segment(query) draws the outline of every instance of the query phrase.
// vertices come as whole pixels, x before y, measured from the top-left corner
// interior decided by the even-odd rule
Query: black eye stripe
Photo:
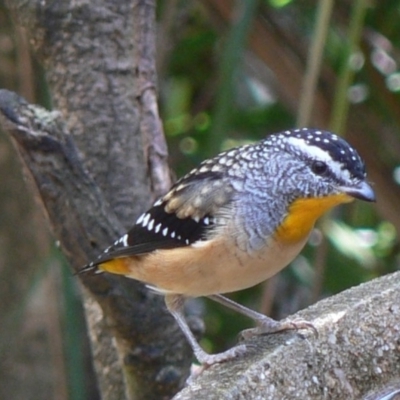
[[[279,143],[279,137],[280,141],[284,141],[286,137],[294,137],[304,140],[307,145],[315,146],[328,153],[332,159],[340,164],[349,171],[350,175],[359,179],[364,179],[366,175],[365,166],[361,158],[355,150],[342,138],[328,131],[305,128],[290,130],[278,134],[276,139],[273,140],[273,143]]]

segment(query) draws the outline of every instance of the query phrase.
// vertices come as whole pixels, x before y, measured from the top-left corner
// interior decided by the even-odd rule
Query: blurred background
[[[178,177],[206,158],[230,147],[257,140],[279,130],[306,126],[330,129],[343,136],[355,146],[366,161],[368,174],[377,192],[378,202],[374,205],[359,202],[336,209],[318,224],[306,248],[290,267],[266,283],[231,297],[276,318],[281,318],[321,299],[368,280],[399,269],[397,232],[400,227],[400,70],[400,0],[373,1],[369,0],[246,0],[171,0],[158,2],[158,69],[160,108],[169,147],[171,167]],[[0,133],[0,399],[98,399],[91,364],[90,351],[77,282],[59,252],[30,188],[24,181],[18,158],[6,136]],[[2,0],[0,0],[0,87],[16,91],[30,101],[50,107],[44,72],[31,55],[28,38],[23,29],[14,26]],[[235,342],[239,330],[250,326],[247,320],[208,302],[203,302],[207,333],[201,344],[210,352],[221,351]]]

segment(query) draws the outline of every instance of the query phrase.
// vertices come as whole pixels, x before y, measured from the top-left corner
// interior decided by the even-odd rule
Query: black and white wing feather
[[[193,171],[178,181],[165,196],[160,199],[146,212],[140,216],[130,231],[119,239],[102,254],[92,265],[96,265],[118,257],[137,256],[143,255],[156,250],[188,246],[200,240],[206,240],[215,227],[217,211],[231,203],[233,191],[231,186],[224,180],[224,175],[221,171],[213,172],[208,169],[202,172],[198,169]]]

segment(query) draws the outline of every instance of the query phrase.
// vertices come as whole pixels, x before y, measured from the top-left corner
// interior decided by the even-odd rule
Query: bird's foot
[[[209,354],[202,350],[202,351],[195,354],[197,359],[204,368],[206,368],[214,364],[224,362],[232,359],[237,358],[245,354],[247,350],[247,346],[243,344],[242,345],[238,345],[230,349],[220,353],[213,354]]]
[[[278,321],[276,321],[266,316],[263,318],[257,319],[257,327],[245,330],[241,332],[241,337],[246,340],[259,335],[274,333],[289,330],[294,330],[309,329],[313,331],[316,336],[318,336],[318,332],[315,326],[311,322],[301,319]]]

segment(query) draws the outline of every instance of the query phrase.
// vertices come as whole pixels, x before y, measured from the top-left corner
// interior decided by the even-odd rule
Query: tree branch
[[[311,332],[305,332],[305,337],[289,332],[256,338],[248,343],[252,349],[249,355],[240,360],[235,360],[215,366],[204,372],[179,394],[173,400],[206,399],[212,400],[235,399],[291,399],[295,398],[315,400],[324,398],[335,399],[362,399],[372,392],[380,392],[393,381],[400,380],[400,348],[399,344],[400,330],[400,273],[396,273],[356,287],[324,300],[295,315],[314,323],[318,330],[318,337]],[[370,400],[378,398],[369,396]]]
[[[0,119],[3,129],[10,133],[44,204],[55,235],[60,241],[63,251],[76,270],[121,234],[123,229],[105,201],[100,190],[82,166],[73,141],[66,128],[59,113],[47,111],[40,107],[31,105],[15,94],[6,90],[0,90]],[[123,365],[125,378],[131,391],[138,391],[144,398],[173,392],[184,383],[190,363],[190,356],[182,362],[182,353],[189,352],[184,341],[176,341],[178,329],[169,314],[165,312],[161,297],[148,292],[143,285],[134,281],[105,274],[103,275],[80,275],[82,281],[101,306],[107,326],[111,328],[117,340],[116,344]],[[104,371],[110,371],[110,365],[115,365],[115,358],[107,354],[103,363],[99,359],[96,364],[101,366],[103,392],[109,392],[111,387],[115,393],[116,378],[115,373],[111,374],[110,381],[104,379]],[[90,326],[104,326],[103,316],[98,311],[93,314],[94,323]],[[97,338],[97,342],[104,350],[105,333],[97,330],[92,336]],[[94,353],[98,355],[101,349],[95,348]],[[110,398],[118,398],[114,393]]]
[[[155,30],[155,1],[97,0],[89,2],[15,0],[7,2],[16,22],[26,28],[36,55],[45,67],[53,104],[58,113],[50,112],[29,104],[9,92],[1,92],[2,127],[11,134],[24,163],[35,184],[61,248],[75,269],[95,257],[130,227],[138,215],[170,185],[166,148],[156,102],[156,81],[154,52]],[[161,297],[149,293],[142,284],[122,278],[105,276],[81,276],[84,285],[100,304],[101,310],[92,302],[87,313],[102,395],[107,399],[121,399],[125,390],[127,398],[143,399],[169,397],[183,385],[190,367],[191,352],[173,320],[166,311]],[[104,329],[105,325],[112,330],[115,340]],[[123,372],[117,370],[119,359]]]

